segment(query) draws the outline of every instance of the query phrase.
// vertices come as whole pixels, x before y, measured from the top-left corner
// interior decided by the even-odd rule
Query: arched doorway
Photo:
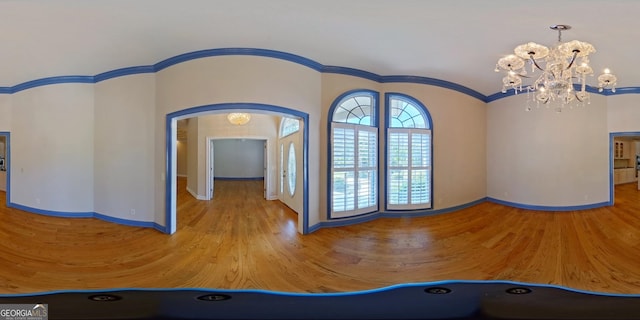
[[[204,115],[228,112],[232,110],[270,114],[293,117],[299,118],[303,126],[302,161],[302,167],[299,173],[302,177],[303,206],[302,213],[298,215],[298,232],[305,234],[309,233],[309,218],[308,189],[309,184],[308,177],[308,148],[309,134],[308,123],[309,117],[307,113],[283,107],[265,104],[249,103],[225,103],[221,104],[214,104],[194,107],[167,114],[165,127],[166,131],[166,150],[165,154],[166,158],[165,199],[165,227],[164,232],[170,234],[175,233],[177,225],[176,211],[176,152],[177,121],[186,118]]]

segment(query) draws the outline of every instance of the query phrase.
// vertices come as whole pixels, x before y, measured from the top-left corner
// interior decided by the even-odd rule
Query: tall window
[[[378,187],[377,175],[378,169],[378,131],[375,119],[377,99],[377,93],[366,91],[357,91],[342,96],[332,105],[330,139],[331,164],[330,181],[330,217],[337,218],[377,211]]]
[[[412,98],[399,94],[387,94],[387,122],[388,126],[387,137],[387,210],[403,210],[428,209],[432,207],[432,164],[431,157],[432,143],[431,124],[425,107]]]

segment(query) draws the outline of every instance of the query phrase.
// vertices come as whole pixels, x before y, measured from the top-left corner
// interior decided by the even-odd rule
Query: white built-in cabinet
[[[614,184],[620,184],[629,183],[637,181],[636,173],[636,169],[634,168],[624,168],[620,169],[615,169],[614,172]]]
[[[614,159],[630,159],[631,157],[631,146],[629,141],[614,141]]]

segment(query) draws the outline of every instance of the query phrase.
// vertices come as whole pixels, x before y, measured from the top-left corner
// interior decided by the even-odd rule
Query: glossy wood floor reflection
[[[5,208],[4,193],[0,193],[0,293],[29,293],[66,289],[142,288],[178,288],[260,289],[291,292],[344,292],[378,288],[401,283],[447,280],[507,280],[560,285],[583,290],[617,293],[640,293],[640,194],[633,183],[616,187],[616,206],[576,212],[542,212],[522,210],[489,203],[485,203],[457,212],[421,218],[382,219],[354,226],[324,229],[305,236],[296,233],[296,214],[277,201],[263,201],[261,182],[217,181],[214,201],[198,201],[188,196],[182,178],[179,182],[178,232],[170,237],[155,230],[123,226],[93,219],[74,219],[49,217]]]

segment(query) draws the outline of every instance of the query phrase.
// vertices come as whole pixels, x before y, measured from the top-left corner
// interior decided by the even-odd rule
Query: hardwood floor
[[[543,212],[522,210],[487,202],[458,212],[418,218],[382,219],[354,226],[323,229],[303,237],[296,232],[296,214],[279,202],[261,199],[261,181],[217,181],[214,201],[194,200],[185,190],[185,181],[179,179],[178,231],[172,237],[150,229],[123,226],[95,219],[50,217],[5,208],[5,193],[0,193],[0,293],[27,293],[72,289],[139,288],[179,288],[258,289],[291,292],[344,292],[371,289],[402,283],[444,280],[507,280],[560,285],[583,290],[614,293],[640,293],[640,193],[634,184],[616,186],[616,206],[573,212]]]

